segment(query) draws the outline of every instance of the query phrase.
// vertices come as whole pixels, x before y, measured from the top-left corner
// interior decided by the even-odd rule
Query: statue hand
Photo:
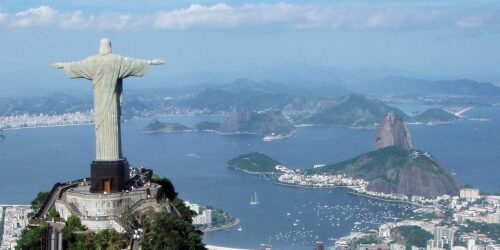
[[[154,59],[150,61],[150,65],[159,65],[167,63],[165,61],[165,60],[158,59]]]
[[[64,67],[63,63],[54,63],[50,65],[52,66],[50,67],[52,67],[56,69],[60,69],[64,68]]]

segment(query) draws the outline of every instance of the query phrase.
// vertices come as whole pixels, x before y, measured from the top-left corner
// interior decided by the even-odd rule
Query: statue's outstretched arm
[[[54,63],[50,65],[52,67],[56,69],[60,69],[64,68],[64,63],[56,62],[58,63]]]
[[[152,59],[154,60],[150,60],[149,63],[151,65],[159,65],[167,63],[164,61],[166,60],[158,59]]]

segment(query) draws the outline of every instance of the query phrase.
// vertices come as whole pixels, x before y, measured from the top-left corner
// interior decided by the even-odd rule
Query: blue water
[[[124,154],[132,165],[142,165],[170,178],[183,198],[205,205],[212,205],[223,209],[241,219],[242,232],[232,228],[227,231],[210,233],[205,236],[205,243],[254,248],[261,243],[270,243],[277,249],[311,249],[317,239],[329,243],[331,239],[346,235],[353,229],[377,228],[377,224],[402,216],[409,209],[405,206],[387,203],[351,195],[344,189],[307,189],[279,186],[264,178],[251,176],[226,168],[225,164],[227,160],[240,154],[256,151],[264,153],[293,167],[306,168],[316,164],[336,162],[347,159],[370,150],[375,130],[356,130],[337,127],[302,128],[290,139],[265,143],[259,136],[247,135],[220,135],[213,133],[189,133],[145,134],[140,131],[150,120],[136,120],[123,124],[123,136]],[[94,155],[94,134],[92,125],[28,129],[3,131],[6,139],[0,143],[0,203],[28,203],[39,190],[49,190],[55,182],[80,178],[89,175],[89,165]],[[500,107],[472,109],[467,115],[489,118],[489,122],[463,120],[456,124],[435,126],[411,126],[415,146],[420,149],[430,151],[447,166],[455,171],[459,179],[484,191],[495,192],[500,190]],[[198,117],[169,117],[161,119],[179,122],[189,125],[201,120],[222,120],[223,117]],[[256,191],[262,204],[256,206],[249,205],[250,196]],[[188,154],[197,154],[200,158],[193,158]],[[361,225],[353,224],[364,219]]]

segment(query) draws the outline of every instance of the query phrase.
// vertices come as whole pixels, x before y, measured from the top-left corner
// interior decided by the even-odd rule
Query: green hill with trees
[[[275,169],[276,165],[280,165],[283,164],[273,159],[268,156],[261,153],[254,152],[247,154],[241,155],[232,159],[228,161],[228,167],[239,170],[249,173],[254,174],[275,174],[282,172]]]

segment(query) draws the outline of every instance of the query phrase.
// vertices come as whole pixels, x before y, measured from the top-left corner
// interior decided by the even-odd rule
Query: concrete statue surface
[[[99,54],[92,56],[80,61],[70,62],[60,62],[50,65],[57,69],[63,69],[68,77],[73,78],[84,78],[92,81],[94,92],[94,108],[95,122],[96,144],[96,161],[116,161],[122,159],[121,144],[120,121],[122,99],[123,83],[123,79],[132,76],[142,77],[150,65],[157,65],[164,64],[166,61],[157,59],[151,60],[144,60],[131,58],[112,54],[111,40],[103,38],[100,42],[100,47]]]

